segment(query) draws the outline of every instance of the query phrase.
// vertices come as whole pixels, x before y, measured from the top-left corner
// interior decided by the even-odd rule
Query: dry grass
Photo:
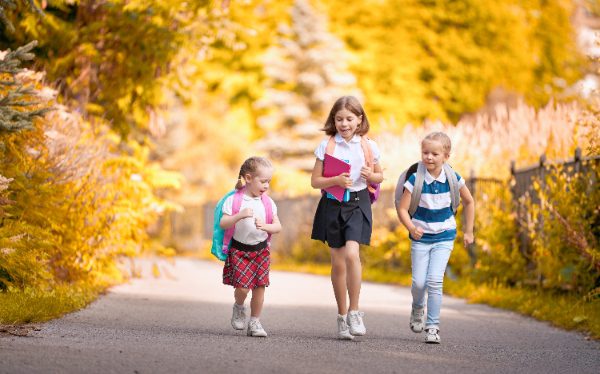
[[[478,177],[495,177],[505,179],[509,177],[510,161],[515,159],[517,167],[533,164],[539,161],[540,154],[546,153],[548,159],[564,159],[572,157],[576,146],[586,150],[586,128],[578,124],[583,112],[578,103],[550,103],[543,108],[537,110],[521,102],[513,108],[498,104],[492,112],[482,113],[460,121],[456,124],[428,123],[418,127],[407,126],[398,133],[383,133],[376,137],[382,153],[382,161],[387,177],[386,184],[392,186],[400,172],[413,163],[420,159],[420,141],[431,131],[442,131],[448,134],[452,140],[452,151],[449,163],[466,177],[472,170]]]

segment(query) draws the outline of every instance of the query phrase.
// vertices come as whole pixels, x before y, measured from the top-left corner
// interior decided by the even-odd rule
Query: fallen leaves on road
[[[24,337],[29,336],[30,333],[34,331],[41,331],[41,328],[33,325],[0,325],[0,334],[7,334],[15,336]]]

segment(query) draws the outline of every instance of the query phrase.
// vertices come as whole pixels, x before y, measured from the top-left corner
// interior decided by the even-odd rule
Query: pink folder
[[[342,160],[328,154],[325,154],[324,161],[323,177],[334,177],[346,172],[350,173],[350,165]],[[331,194],[339,201],[343,201],[344,194],[345,192],[345,188],[336,185],[323,189],[327,192]]]

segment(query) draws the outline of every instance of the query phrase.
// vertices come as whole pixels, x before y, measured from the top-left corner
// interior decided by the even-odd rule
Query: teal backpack
[[[223,213],[222,211],[223,205],[228,197],[234,195],[232,207],[232,215],[237,214],[240,210],[243,197],[244,188],[237,190],[235,189],[229,192],[217,202],[214,211],[213,236],[212,239],[211,253],[221,261],[225,261],[229,253],[230,244],[233,237],[235,226],[225,230],[220,227],[220,223]],[[261,196],[261,200],[265,209],[266,217],[266,222],[270,224],[273,220],[273,208],[267,195],[263,193]],[[270,243],[271,234],[269,234],[267,239]]]

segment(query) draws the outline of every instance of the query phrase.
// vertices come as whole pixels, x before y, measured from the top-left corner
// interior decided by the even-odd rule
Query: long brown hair
[[[268,167],[268,168],[273,167],[271,163],[267,158],[255,156],[252,156],[244,161],[240,169],[237,182],[235,188],[240,189],[244,187],[244,185],[242,182],[243,177],[247,174],[254,175],[256,172],[259,166]]]
[[[362,106],[357,98],[353,96],[342,96],[333,105],[324,126],[321,130],[325,132],[327,135],[334,136],[337,132],[335,125],[335,116],[337,112],[343,109],[347,109],[361,119],[361,121],[357,128],[356,133],[358,135],[364,135],[368,133],[370,126],[367,116]]]

